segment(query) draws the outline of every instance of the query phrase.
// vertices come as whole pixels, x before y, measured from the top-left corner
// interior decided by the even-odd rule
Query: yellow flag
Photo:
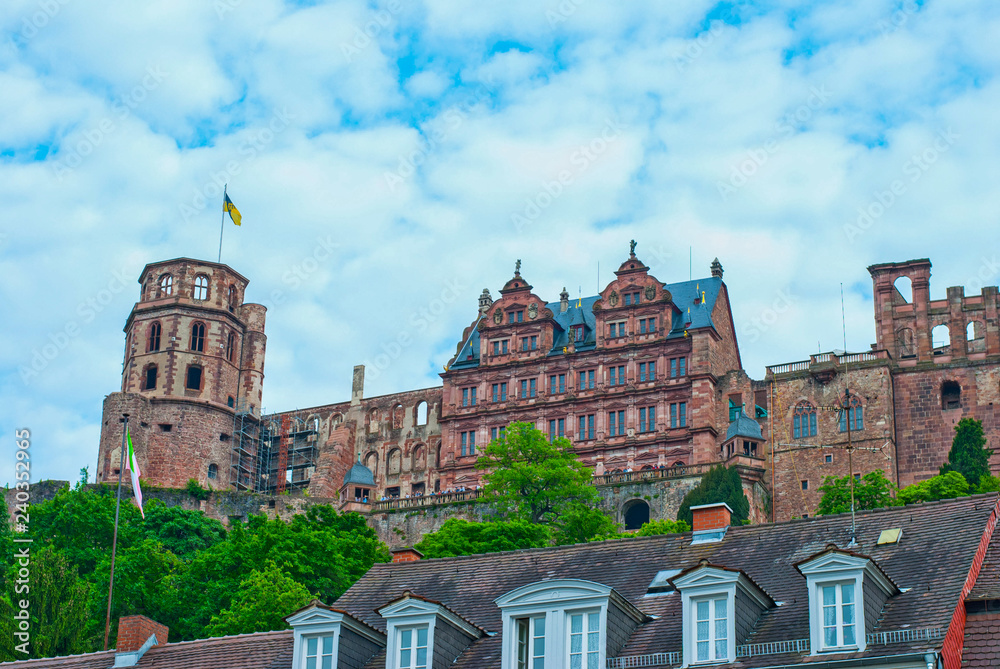
[[[224,211],[228,212],[234,224],[240,227],[241,223],[241,215],[239,211],[228,196],[228,193],[224,197]]]

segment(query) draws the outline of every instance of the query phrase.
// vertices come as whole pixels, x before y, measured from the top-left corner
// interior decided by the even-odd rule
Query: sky
[[[77,480],[82,466],[95,475],[103,397],[120,389],[125,320],[138,297],[140,271],[146,263],[177,257],[218,258],[223,184],[244,217],[241,228],[225,223],[222,260],[251,280],[245,299],[268,306],[263,408],[279,412],[349,399],[353,365],[367,365],[366,396],[434,386],[487,287],[495,298],[520,258],[523,275],[544,299],[597,294],[637,240],[637,256],[665,283],[707,276],[714,257],[725,269],[744,367],[752,378],[764,378],[765,367],[845,346],[866,351],[875,340],[869,264],[927,257],[933,262],[931,297],[944,297],[946,286],[964,285],[968,295],[1000,282],[1000,262],[994,254],[1000,197],[997,182],[1000,5],[993,0],[865,0],[756,2],[544,0],[462,3],[455,0],[295,2],[276,0],[4,0],[0,13],[0,484],[14,480],[15,430],[30,429],[31,479]]]

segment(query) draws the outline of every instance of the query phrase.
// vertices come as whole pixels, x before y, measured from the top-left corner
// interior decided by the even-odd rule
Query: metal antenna
[[[844,370],[845,376],[844,410],[847,429],[849,475],[851,510],[851,537],[848,547],[857,547],[856,536],[856,520],[855,507],[852,436],[852,406],[849,388],[848,366],[849,362],[846,339],[846,316],[843,287],[842,281],[840,286],[842,309],[842,322],[845,364]]]

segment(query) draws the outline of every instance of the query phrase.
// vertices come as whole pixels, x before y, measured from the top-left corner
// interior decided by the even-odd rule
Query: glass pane
[[[537,636],[543,636],[545,632],[545,617],[543,616],[534,619],[534,634]]]
[[[841,586],[842,600],[844,604],[849,604],[853,603],[854,599],[854,586],[845,584]]]
[[[587,669],[599,669],[599,657],[598,653],[592,653],[587,655]]]
[[[545,669],[544,664],[544,657],[538,657],[533,660],[532,665],[532,669]]]
[[[836,640],[836,627],[828,627],[824,629],[824,642],[826,646],[831,647],[837,645]]]
[[[570,665],[571,669],[582,669],[582,655],[576,654],[578,655],[570,655]]]
[[[322,644],[323,654],[331,654],[333,649],[333,636],[326,636],[322,638]]]
[[[416,652],[416,659],[418,667],[425,667],[427,663],[427,648],[418,648]]]
[[[571,616],[571,632],[575,634],[582,632],[583,618],[583,614],[575,614]]]
[[[854,604],[847,604],[842,607],[842,611],[843,621],[844,624],[854,624]]]
[[[849,624],[851,625],[846,625],[843,629],[844,645],[856,645],[855,632],[855,628],[853,624]]]
[[[588,634],[588,652],[594,652],[599,650],[599,640],[600,636],[598,632],[592,632]]]
[[[823,605],[831,605],[835,604],[835,598],[836,596],[835,587],[831,586],[824,586],[823,589]]]
[[[314,637],[307,639],[307,655],[311,655],[315,656],[317,653],[317,649],[318,639]]]
[[[707,640],[709,637],[709,625],[708,621],[697,621],[697,640]]]
[[[715,618],[723,618],[727,616],[727,599],[719,599],[715,601]]]
[[[333,660],[332,655],[327,655],[322,658],[322,669],[333,669],[332,660]]]
[[[709,659],[709,644],[707,641],[697,642],[697,657],[698,661],[704,661]]]
[[[596,612],[588,613],[588,630],[593,631],[599,630],[600,615]]]
[[[582,634],[571,634],[570,639],[570,653],[581,653],[582,651],[583,641]]]
[[[836,611],[835,607],[831,606],[823,606],[823,622],[824,626],[832,626],[836,624]]]
[[[408,649],[403,649],[400,653],[400,666],[408,668],[412,665],[410,659],[411,657],[411,651]]]
[[[317,661],[314,655],[313,657],[308,657],[306,661],[306,669],[317,669]]]
[[[422,627],[417,629],[417,646],[427,646],[427,641],[428,630],[426,627]]]
[[[715,624],[715,638],[723,640],[727,639],[727,621],[724,619],[720,620],[717,620]]]
[[[534,639],[533,646],[533,656],[544,656],[544,636],[539,636]]]
[[[697,620],[707,620],[709,617],[709,602],[705,601],[697,602]]]
[[[412,646],[412,631],[407,629],[400,632],[400,645],[404,648],[408,648]]]
[[[722,659],[727,657],[727,642],[724,640],[717,640],[715,643],[715,649],[716,659]]]

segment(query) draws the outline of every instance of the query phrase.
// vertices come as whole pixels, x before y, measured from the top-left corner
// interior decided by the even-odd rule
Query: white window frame
[[[396,666],[402,669],[431,669],[433,658],[431,654],[432,648],[432,639],[431,632],[434,621],[431,621],[427,624],[401,625],[395,628],[395,642],[392,648]],[[417,652],[421,646],[418,642],[420,630],[426,631],[427,637],[425,662],[421,668],[417,663]],[[410,632],[412,644],[407,650],[411,650],[411,661],[406,665],[402,665],[402,639],[405,632]]]
[[[866,648],[866,634],[864,588],[864,580],[867,576],[890,597],[900,591],[869,558],[837,549],[829,549],[795,566],[806,577],[809,600],[811,655],[852,652],[863,652]],[[853,585],[854,601],[854,634],[856,643],[848,646],[829,646],[825,644],[823,620],[823,586]],[[836,620],[841,621],[842,610],[838,604]],[[842,624],[838,623],[838,640],[842,639]],[[839,586],[837,601],[841,600]]]
[[[735,625],[730,625],[730,620],[735,621],[728,592],[724,594],[710,595],[690,598],[692,622],[691,629],[692,633],[691,642],[693,650],[692,664],[715,664],[729,661],[729,642],[731,638],[730,627],[735,629]],[[701,604],[708,604],[707,620],[708,626],[708,637],[704,640],[699,637],[698,625],[702,621],[698,616],[698,610]],[[698,647],[700,643],[708,643],[708,657],[702,660],[698,658]],[[725,638],[719,639],[717,633],[717,622],[721,619],[725,621]],[[724,640],[726,644],[726,651],[722,656],[718,656],[717,641]],[[718,610],[720,602],[724,602],[724,616],[720,618]]]
[[[345,627],[384,648],[386,644],[386,636],[357,620],[345,612],[314,604],[288,616],[285,620],[293,628],[293,660],[291,666],[295,669],[306,669],[306,641],[311,638],[333,637],[333,646],[332,667],[338,667],[341,632]],[[317,669],[321,669],[321,663],[317,661]]]
[[[400,656],[400,634],[402,630],[426,627],[428,631],[427,655],[428,669],[432,668],[434,655],[434,639],[436,623],[440,619],[446,620],[475,639],[481,638],[483,632],[440,604],[417,597],[413,597],[407,594],[379,609],[377,613],[385,619],[387,628],[387,643],[389,650],[386,654],[386,669],[406,669],[399,666]]]
[[[309,669],[309,659],[316,659],[315,669],[322,669],[322,660],[326,655],[323,651],[323,639],[331,639],[331,653],[328,655],[331,659],[331,669],[335,669],[338,658],[339,630],[332,633],[322,634],[313,634],[303,635],[302,640],[303,647],[302,652],[302,665],[303,669]],[[310,640],[316,640],[317,644],[317,653],[314,657],[309,655],[308,645]]]
[[[599,613],[598,667],[606,667],[608,612],[609,604],[613,589],[605,585],[581,579],[555,579],[531,583],[509,592],[494,600],[501,610],[503,644],[502,648],[501,669],[517,669],[518,645],[517,624],[520,619],[545,616],[545,645],[544,668],[569,668],[571,616],[580,613]]]

